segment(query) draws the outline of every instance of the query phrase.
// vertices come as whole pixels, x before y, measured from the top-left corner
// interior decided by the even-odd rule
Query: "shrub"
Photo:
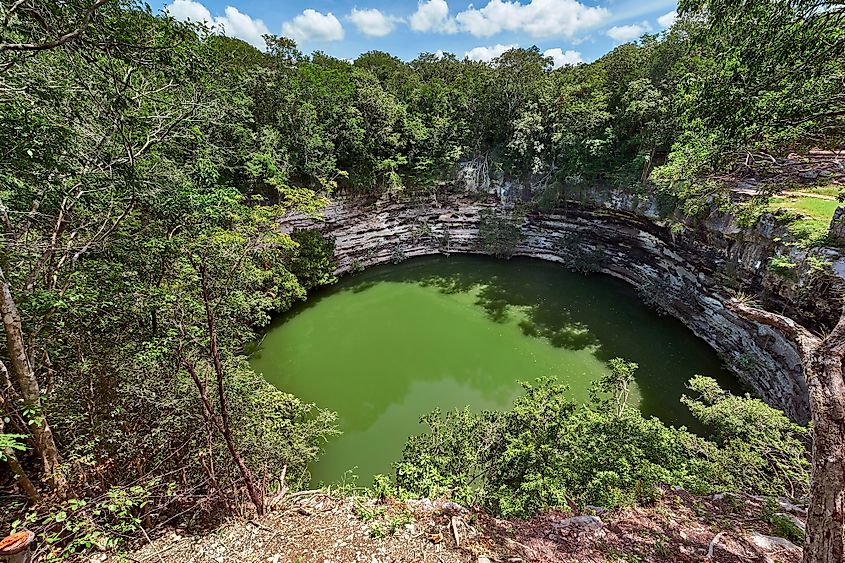
[[[782,276],[787,277],[794,276],[796,267],[799,265],[790,261],[788,257],[782,256],[773,256],[768,263],[768,270]]]
[[[483,251],[498,257],[510,257],[523,237],[520,227],[520,219],[513,214],[495,209],[486,209],[481,211],[480,216],[478,239],[479,246]]]
[[[802,497],[809,492],[809,476],[810,464],[807,447],[809,440],[809,430],[793,422],[781,412],[748,395],[740,397],[721,390],[715,380],[697,375],[687,385],[695,397],[684,396],[681,400],[710,431],[710,440],[716,444],[712,461],[714,471],[712,485],[718,488],[737,491],[755,491],[763,494]]]
[[[337,278],[332,274],[337,265],[333,258],[335,246],[335,241],[324,236],[316,229],[296,229],[291,234],[291,238],[297,245],[290,259],[289,270],[295,275],[299,282],[306,290],[323,285],[333,284]]]
[[[702,493],[724,488],[769,494],[804,494],[808,480],[807,452],[802,441],[808,431],[789,421],[782,413],[751,397],[735,397],[721,390],[712,378],[695,377],[689,385],[699,396],[683,398],[695,416],[714,431],[711,439],[705,439],[680,428],[669,427],[656,418],[645,418],[634,408],[619,408],[635,365],[616,359],[612,372],[614,376],[594,391],[592,402],[581,406],[566,398],[565,389],[550,378],[523,385],[525,390],[509,411],[473,413],[467,409],[441,414],[438,410],[422,419],[429,431],[408,440],[401,460],[395,466],[399,491],[428,497],[449,496],[458,502],[482,506],[502,516],[527,517],[547,508],[576,504],[612,507],[651,502],[660,494],[659,485],[681,486]],[[611,394],[610,400],[601,398],[602,392]]]
[[[112,487],[99,497],[92,499],[70,499],[53,505],[50,511],[42,513],[31,511],[11,524],[11,533],[26,529],[36,532],[41,544],[44,561],[64,561],[93,548],[100,550],[111,550],[123,546],[132,535],[140,530],[144,516],[148,514],[154,497],[171,497],[175,487],[156,478],[146,483],[125,487]]]

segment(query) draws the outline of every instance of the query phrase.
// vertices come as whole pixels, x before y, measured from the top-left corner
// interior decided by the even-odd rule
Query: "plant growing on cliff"
[[[407,254],[402,248],[397,246],[391,253],[390,257],[390,261],[394,264],[398,264],[402,262],[407,259]]]
[[[289,269],[297,278],[302,286],[307,290],[323,285],[334,283],[337,279],[333,273],[337,265],[333,257],[335,244],[333,240],[324,236],[316,229],[296,229],[291,234],[291,239],[296,245],[292,253],[289,265]]]
[[[752,228],[756,226],[763,214],[767,212],[768,208],[768,195],[756,196],[745,202],[736,205],[734,213],[738,224],[744,228]]]
[[[580,235],[576,232],[572,232],[563,235],[557,239],[557,246],[562,256],[564,266],[571,270],[585,275],[597,272],[601,270],[604,255],[599,249],[595,248],[586,247],[582,243]]]
[[[795,271],[798,266],[798,264],[791,261],[787,256],[779,255],[771,257],[767,266],[768,270],[781,276],[790,278],[795,277],[796,272]]]
[[[664,300],[668,294],[669,284],[666,278],[660,278],[648,280],[638,286],[636,291],[639,298],[646,306],[656,311],[660,315],[664,315],[668,313],[664,304]]]
[[[521,229],[522,217],[512,212],[496,209],[483,209],[480,214],[478,233],[478,246],[482,251],[501,258],[507,258],[512,255],[516,247],[524,238]]]
[[[664,219],[670,217],[678,207],[679,203],[679,199],[677,195],[671,191],[668,187],[665,186],[655,190],[655,205],[659,217]]]

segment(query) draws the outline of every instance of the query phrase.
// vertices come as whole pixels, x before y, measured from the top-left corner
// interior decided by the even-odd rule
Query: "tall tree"
[[[80,293],[79,267],[91,253],[104,251],[118,229],[158,187],[152,171],[161,160],[160,146],[185,131],[198,106],[194,79],[200,41],[195,28],[152,16],[146,11],[98,2],[84,9],[86,14],[67,40],[43,49],[35,56],[6,58],[9,64],[0,76],[0,134],[9,141],[0,152],[0,307],[5,336],[4,353],[12,381],[23,402],[24,413],[46,476],[57,494],[64,495],[66,482],[60,470],[60,454],[43,404],[44,382],[51,378],[55,367],[53,360],[66,342],[55,329],[63,325],[68,302]],[[21,24],[42,18],[58,25],[58,16],[40,14],[48,9],[17,1],[5,22],[7,36],[17,37],[25,44],[45,45],[40,29]],[[60,12],[75,6],[54,7]],[[96,14],[97,26],[88,24]]]
[[[694,65],[679,86],[675,101],[678,118],[684,129],[677,152],[695,155],[685,159],[687,177],[735,164],[739,157],[752,159],[761,152],[770,154],[784,150],[793,151],[816,147],[837,147],[845,138],[845,90],[841,87],[845,74],[845,4],[838,1],[812,0],[683,0],[678,7],[685,20],[699,23],[688,28],[693,40],[688,64]]]
[[[794,342],[801,357],[805,376],[808,384],[813,431],[811,495],[804,552],[804,563],[826,563],[845,560],[845,371],[842,366],[845,355],[845,310],[833,330],[825,337],[819,337],[791,319],[781,315],[758,309],[737,301],[731,301],[727,306],[742,317],[777,329]]]

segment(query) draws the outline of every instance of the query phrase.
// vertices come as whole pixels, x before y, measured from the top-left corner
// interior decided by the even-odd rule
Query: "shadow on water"
[[[367,270],[314,293],[310,298],[273,322],[260,348],[252,357],[253,366],[276,386],[338,412],[345,436],[326,453],[345,460],[384,456],[384,461],[362,466],[362,474],[388,470],[389,461],[397,458],[406,435],[418,431],[417,418],[437,406],[448,409],[470,404],[475,408],[506,408],[520,389],[514,382],[552,374],[571,386],[574,398],[585,400],[590,383],[601,375],[609,358],[620,357],[639,363],[636,381],[640,409],[646,416],[658,416],[667,423],[699,429],[680,400],[686,380],[697,374],[712,376],[732,392],[741,390],[737,381],[723,369],[716,353],[675,318],[659,315],[638,300],[634,288],[610,276],[573,274],[556,264],[522,257],[504,261],[486,257],[465,255],[450,257],[425,257]],[[352,466],[339,461],[332,471]],[[434,299],[431,289],[449,298]],[[389,448],[389,453],[375,451],[377,447]]]
[[[646,416],[657,416],[671,424],[699,428],[680,401],[686,381],[698,374],[713,377],[725,388],[737,393],[744,392],[741,384],[724,368],[715,351],[675,318],[660,314],[640,301],[633,286],[607,275],[595,274],[589,276],[573,273],[556,264],[523,257],[502,261],[483,256],[461,256],[457,257],[429,257],[378,269],[350,287],[355,291],[371,287],[380,281],[402,282],[436,287],[446,294],[478,292],[477,304],[492,322],[504,323],[517,313],[521,316],[519,326],[524,335],[546,339],[552,346],[573,350],[591,349],[596,358],[603,362],[618,357],[640,364],[636,380],[640,398],[640,409]]]

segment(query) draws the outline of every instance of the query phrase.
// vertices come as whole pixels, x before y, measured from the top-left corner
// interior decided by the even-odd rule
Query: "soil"
[[[555,510],[525,521],[497,519],[479,510],[468,510],[448,501],[377,501],[352,497],[336,498],[317,492],[283,499],[264,517],[249,519],[233,519],[211,532],[193,536],[182,530],[170,530],[136,551],[110,560],[143,563],[274,563],[429,562],[433,563],[602,562],[631,562],[716,563],[763,562],[799,563],[802,550],[776,534],[764,518],[772,512],[772,502],[745,495],[694,496],[684,491],[667,491],[654,505],[607,512],[599,508],[581,511],[581,515]],[[779,510],[794,513],[799,524],[803,521],[802,509],[784,502]],[[109,561],[104,554],[90,561]]]

